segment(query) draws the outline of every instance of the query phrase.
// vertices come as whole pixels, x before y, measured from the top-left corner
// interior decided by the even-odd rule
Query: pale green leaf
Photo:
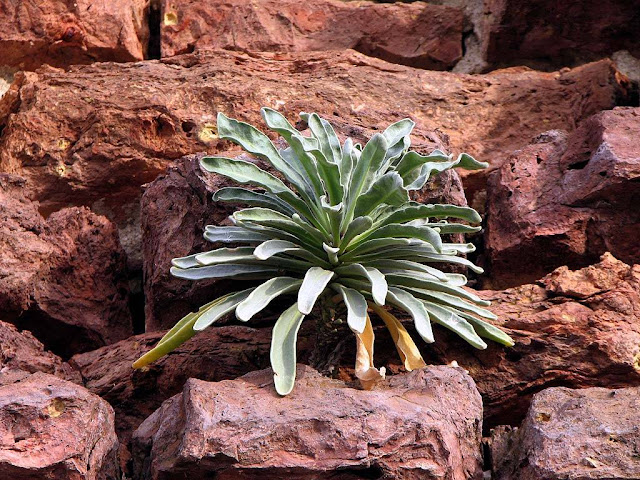
[[[302,283],[301,279],[289,277],[277,277],[269,280],[254,289],[246,299],[239,303],[236,309],[236,317],[242,321],[248,321],[256,314],[268,306],[271,301],[281,295],[295,291],[299,288]]]
[[[273,329],[272,334],[270,357],[272,369],[274,373],[274,382],[277,393],[284,396],[290,393],[294,386],[296,374],[296,351],[297,335],[302,322],[305,316],[299,310],[297,304],[294,304],[284,312],[277,321]]]

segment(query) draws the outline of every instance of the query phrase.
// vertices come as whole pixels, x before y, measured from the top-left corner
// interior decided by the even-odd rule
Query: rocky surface
[[[271,328],[253,328],[242,326],[223,326],[210,328],[202,332],[170,354],[155,362],[143,370],[132,370],[132,363],[154,346],[165,332],[157,332],[134,336],[110,346],[75,356],[69,361],[81,374],[86,388],[108,401],[116,411],[116,429],[124,444],[142,421],[160,406],[163,401],[180,392],[189,378],[196,378],[209,381],[217,381],[235,378],[254,370],[258,370],[268,366],[271,334]]]
[[[550,0],[533,2],[510,0],[486,0],[484,4],[483,40],[485,60],[493,64],[520,64],[534,61],[539,66],[566,66],[608,56],[618,50],[626,49],[636,56],[640,55],[640,42],[635,34],[640,28],[640,2],[636,0],[616,0],[602,3],[595,0],[583,0],[576,2],[557,2]]]
[[[18,107],[6,122],[0,142],[0,169],[26,176],[33,197],[41,201],[41,210],[46,214],[70,204],[86,205],[116,221],[122,231],[135,220],[141,185],[151,181],[175,159],[198,151],[219,152],[229,147],[215,136],[215,115],[220,111],[261,126],[259,107],[268,106],[277,108],[294,121],[299,111],[316,111],[328,117],[340,132],[361,139],[408,115],[418,123],[412,137],[414,148],[425,152],[444,144],[442,134],[449,136],[451,152],[466,151],[497,166],[514,149],[523,147],[535,135],[550,128],[571,128],[584,118],[603,109],[612,108],[625,92],[610,61],[603,61],[556,73],[542,73],[519,68],[478,76],[419,70],[389,63],[351,51],[278,54],[206,51],[156,61],[128,64],[98,64],[71,68],[67,74],[51,68],[15,76],[20,86]],[[128,254],[140,250],[140,238],[134,234],[126,248]]]
[[[482,479],[480,440],[482,404],[472,379],[460,370],[447,367],[433,367],[394,377],[373,391],[356,390],[339,381],[323,377],[310,368],[300,365],[295,389],[288,397],[279,397],[273,387],[271,370],[255,372],[236,380],[213,383],[190,379],[181,393],[168,401],[141,425],[134,437],[134,462],[137,478],[169,478],[187,474],[192,478],[204,478],[212,475],[218,478],[274,479],[278,478],[307,479],[333,478],[352,479],[367,477],[397,479],[421,478],[430,479]]]
[[[494,435],[492,453],[495,480],[509,480],[515,478],[522,480],[553,480],[604,479],[611,480],[636,479],[640,477],[640,388],[609,389],[595,388],[576,390],[565,388],[550,388],[535,395],[531,407],[521,428],[515,431],[501,429]]]
[[[120,480],[117,462],[117,438],[113,427],[114,413],[108,403],[79,386],[45,373],[35,373],[20,381],[0,386],[0,478],[20,480],[36,479],[97,480]]]
[[[161,48],[163,58],[204,48],[218,48],[245,51],[297,52],[319,50],[341,50],[350,49],[391,62],[434,70],[446,70],[452,68],[462,56],[463,11],[458,8],[419,2],[411,4],[378,4],[371,2],[347,2],[336,0],[323,0],[305,4],[294,0],[272,1],[233,0],[220,4],[207,4],[193,0],[177,3],[170,0],[164,0]]]
[[[448,363],[455,361],[473,377],[483,397],[485,426],[489,428],[500,424],[518,425],[526,413],[533,394],[548,387],[560,385],[575,388],[598,386],[614,388],[640,385],[640,264],[631,267],[606,254],[600,263],[575,271],[562,267],[535,283],[501,291],[480,291],[480,296],[493,302],[489,308],[500,318],[492,322],[504,329],[516,342],[510,349],[491,342],[486,350],[476,350],[442,328],[435,327],[436,343],[429,345],[417,341],[427,363]],[[386,331],[376,336],[376,363],[397,372],[398,355]]]
[[[60,358],[45,350],[42,344],[28,331],[19,332],[15,326],[4,322],[0,321],[0,384],[10,383],[11,379],[37,372],[47,373],[77,383],[81,382],[80,374]]]
[[[19,328],[29,330],[50,349],[66,358],[75,353],[88,350],[123,339],[132,334],[131,319],[127,304],[128,296],[124,253],[119,244],[116,227],[106,218],[94,214],[85,208],[68,208],[54,213],[46,221],[38,211],[38,204],[27,199],[25,195],[25,180],[14,175],[0,174],[0,280],[0,313],[3,319],[16,324]]]
[[[0,0],[0,11],[3,17],[3,26],[0,37],[1,64],[31,71],[43,64],[61,67],[79,63],[91,63],[97,61],[113,61],[122,62],[142,60],[148,37],[148,28],[146,20],[147,0],[118,0],[114,2],[94,2],[90,0],[78,0],[71,2],[60,0],[28,1]]]
[[[490,265],[490,285],[499,288],[533,281],[559,266],[581,267],[595,262],[600,255],[607,251],[629,264],[640,262],[640,246],[637,241],[640,231],[640,212],[637,207],[640,200],[640,150],[636,142],[640,134],[640,108],[626,107],[600,113],[588,119],[572,134],[553,131],[540,135],[534,143],[514,153],[503,167],[491,177],[488,187],[488,208],[486,246]]]

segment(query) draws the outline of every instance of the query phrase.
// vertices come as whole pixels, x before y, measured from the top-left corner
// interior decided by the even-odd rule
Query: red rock
[[[64,357],[125,338],[132,333],[131,319],[128,307],[128,288],[126,282],[125,256],[119,244],[115,226],[105,218],[94,214],[85,208],[68,208],[55,213],[45,221],[38,212],[38,205],[25,197],[24,178],[0,173],[0,310],[4,319],[32,332],[48,348]]]
[[[26,70],[32,70],[44,64],[62,67],[78,63],[90,63],[96,61],[112,61],[122,62],[142,60],[148,36],[148,28],[146,24],[147,4],[146,0],[119,0],[115,2],[98,3],[87,0],[77,0],[72,3],[61,0],[28,1],[0,0],[0,9],[5,20],[0,35],[0,49],[2,56],[0,62],[4,65]]]
[[[637,241],[640,231],[640,213],[637,207],[640,196],[640,149],[637,145],[637,139],[640,134],[640,108],[626,107],[603,112],[588,119],[569,137],[560,132],[549,132],[538,137],[534,143],[513,154],[509,161],[491,177],[489,185],[486,245],[491,275],[490,285],[497,288],[530,282],[561,265],[567,265],[574,268],[591,264],[607,250],[624,262],[632,264],[640,262],[640,246]]]
[[[462,10],[454,7],[422,3],[408,4],[378,4],[371,2],[346,2],[335,0],[323,0],[312,3],[301,3],[295,0],[272,1],[233,0],[224,3],[208,4],[191,0],[178,3],[167,0],[163,2],[163,22],[161,26],[161,48],[163,58],[204,48],[216,48],[246,51],[299,52],[318,50],[339,50],[352,49],[394,63],[435,70],[449,70],[462,57],[462,38],[463,16]]]
[[[501,430],[494,437],[495,446],[491,449],[495,480],[552,480],[577,479],[628,480],[640,478],[640,463],[637,458],[640,447],[640,388],[609,389],[595,388],[576,390],[565,388],[549,388],[535,395],[531,407],[521,428],[515,431]]]
[[[347,387],[343,382],[322,377],[311,368],[299,365],[295,389],[288,397],[279,397],[274,390],[271,370],[256,372],[235,380],[211,383],[190,379],[181,393],[168,401],[141,425],[134,435],[134,472],[142,479],[176,478],[185,475],[195,478],[296,479],[344,479],[369,478],[408,479],[412,478],[465,480],[482,478],[480,447],[482,404],[472,380],[460,370],[447,367],[432,367],[393,377],[374,391],[363,391]]]
[[[520,64],[527,59],[537,60],[552,65],[569,65],[610,55],[617,50],[626,49],[636,56],[640,55],[640,43],[636,34],[640,27],[640,2],[636,0],[617,0],[605,2],[594,0],[583,0],[575,2],[558,2],[550,0],[533,2],[509,0],[489,0],[484,2],[485,12],[483,30],[483,40],[486,59],[492,64]]]
[[[106,402],[82,387],[44,373],[36,373],[17,383],[0,386],[0,478],[20,480],[34,479],[69,480],[118,480],[117,450],[118,442],[113,426],[114,412]]]
[[[167,399],[181,391],[189,377],[210,381],[217,381],[235,378],[254,370],[262,369],[269,365],[270,328],[251,328],[243,326],[222,326],[210,328],[200,333],[170,354],[160,359],[143,370],[133,370],[132,363],[154,346],[165,332],[157,332],[134,336],[112,345],[72,357],[69,363],[81,373],[86,388],[108,401],[116,411],[116,430],[123,444],[127,443],[133,431]]]
[[[455,361],[473,377],[484,400],[484,421],[487,428],[502,424],[518,425],[525,415],[533,394],[550,386],[564,386],[572,388],[601,387],[616,388],[640,385],[640,264],[631,267],[606,254],[598,264],[573,272],[563,266],[537,283],[499,291],[480,291],[480,296],[493,302],[489,309],[499,317],[494,323],[505,330],[515,341],[515,347],[507,348],[489,342],[487,350],[476,350],[439,327],[436,332],[436,343],[427,346],[419,345],[427,362],[447,363]],[[388,334],[376,336],[377,365],[398,364],[397,356],[388,340]]]
[[[49,69],[17,76],[20,102],[4,128],[0,146],[0,170],[26,176],[33,197],[41,201],[41,211],[46,214],[71,204],[88,206],[115,221],[122,230],[134,224],[141,185],[151,181],[175,159],[202,150],[215,154],[227,149],[229,144],[216,139],[214,120],[218,110],[260,126],[259,107],[276,107],[293,120],[300,111],[316,111],[328,117],[340,132],[361,139],[408,115],[418,123],[412,142],[417,151],[428,151],[444,143],[442,133],[449,135],[452,152],[466,151],[498,166],[507,153],[524,146],[532,136],[550,128],[570,128],[587,116],[615,105],[617,97],[625,95],[610,61],[602,61],[559,73],[544,73],[515,68],[482,76],[475,76],[419,70],[386,62],[353,52],[247,53],[220,51],[203,51],[195,54],[133,64],[99,64],[72,67],[69,72]],[[139,236],[124,246],[129,254],[141,251]],[[522,105],[535,106],[524,110]]]
[[[25,376],[31,373],[40,372],[51,374],[63,379],[79,383],[81,382],[80,374],[57,356],[45,350],[42,344],[28,331],[19,332],[13,325],[0,321],[0,384],[4,384],[8,374],[15,371],[23,372]]]

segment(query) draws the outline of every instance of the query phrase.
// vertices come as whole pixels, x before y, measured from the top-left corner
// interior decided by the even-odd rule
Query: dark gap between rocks
[[[161,7],[160,2],[156,0],[152,0],[150,4],[147,19],[149,31],[149,36],[146,55],[146,59],[161,59]]]

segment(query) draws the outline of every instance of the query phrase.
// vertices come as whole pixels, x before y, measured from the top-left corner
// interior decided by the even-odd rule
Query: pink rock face
[[[118,480],[117,450],[118,442],[113,426],[114,412],[106,402],[82,387],[45,373],[36,373],[16,383],[0,386],[0,478],[16,480],[43,479],[62,480]]]
[[[323,0],[311,3],[302,3],[296,0],[270,1],[233,0],[214,4],[192,0],[179,2],[164,0],[162,9],[163,21],[161,26],[162,56],[167,57],[203,48],[218,48],[247,51],[297,52],[319,50],[339,50],[352,49],[394,63],[435,70],[451,69],[462,56],[463,11],[458,8],[423,3],[407,4],[378,4],[371,2],[346,2],[335,0]]]
[[[480,447],[482,416],[482,403],[471,378],[460,370],[448,367],[434,367],[392,377],[374,391],[362,391],[347,387],[344,383],[321,376],[311,368],[299,365],[295,389],[288,397],[279,397],[274,390],[271,370],[256,372],[235,380],[213,383],[190,379],[181,394],[169,400],[140,426],[134,436],[134,473],[141,479],[177,478],[187,474],[190,478],[247,479],[354,479],[368,476],[392,479],[438,479],[465,480],[482,478]]]
[[[640,385],[640,265],[631,267],[606,254],[598,264],[575,271],[561,267],[535,284],[526,285],[502,291],[481,291],[480,296],[493,302],[488,308],[498,316],[498,320],[492,322],[506,331],[516,342],[514,347],[508,348],[491,343],[486,350],[476,350],[439,327],[436,332],[436,342],[421,349],[427,362],[448,363],[455,360],[473,377],[483,397],[485,426],[489,428],[501,424],[518,425],[525,415],[533,394],[545,388],[561,385],[573,388],[582,388],[596,386],[614,388]],[[379,365],[385,365],[397,357],[391,346],[381,344],[375,347]],[[385,342],[386,336],[380,335],[379,342]]]
[[[531,407],[521,428],[516,431],[500,431],[493,437],[492,461],[496,480],[548,480],[575,479],[630,480],[640,478],[640,463],[637,458],[640,447],[640,388],[609,389],[595,388],[576,390],[565,388],[549,388],[535,395]]]
[[[79,373],[58,357],[44,349],[43,345],[28,331],[19,332],[13,325],[0,321],[0,384],[7,383],[7,379],[16,377],[12,372],[23,372],[17,376],[26,376],[31,373],[40,372],[51,374],[66,380],[81,383],[81,378]]]
[[[527,59],[540,60],[564,65],[609,55],[618,50],[628,50],[636,56],[640,55],[640,45],[636,33],[640,27],[640,18],[638,14],[640,3],[636,0],[614,0],[606,2],[600,2],[596,0],[582,0],[578,2],[558,2],[549,0],[533,2],[526,2],[514,0],[489,0],[484,2],[485,17],[484,24],[484,47],[487,61],[496,64],[522,62]]]
[[[0,9],[5,20],[0,35],[0,51],[2,51],[2,65],[18,68],[22,70],[32,70],[43,64],[61,67],[79,63],[90,63],[96,61],[111,61],[122,62],[142,60],[148,37],[148,28],[146,24],[147,0],[121,0],[106,2],[93,2],[89,0],[78,0],[71,2],[60,0],[46,0],[42,1],[30,0],[0,0]]]
[[[486,245],[490,264],[491,287],[498,288],[530,282],[559,266],[581,267],[594,262],[603,253],[608,251],[626,263],[640,262],[640,244],[636,241],[640,233],[640,212],[637,207],[640,197],[640,148],[636,145],[640,133],[640,109],[627,107],[600,113],[583,122],[579,129],[569,136],[560,132],[548,132],[538,137],[536,142],[513,154],[508,162],[491,177],[489,185]]]
[[[87,205],[111,218],[122,228],[134,221],[142,184],[150,182],[178,157],[200,151],[216,153],[229,149],[229,143],[221,141],[215,136],[215,116],[219,111],[262,127],[259,110],[262,105],[277,108],[294,122],[300,111],[316,111],[328,118],[341,133],[361,140],[408,115],[418,123],[411,140],[415,149],[424,153],[444,144],[442,134],[449,135],[451,152],[466,151],[497,166],[508,153],[525,145],[535,135],[550,128],[569,128],[590,114],[615,106],[616,98],[624,93],[608,60],[557,73],[544,73],[518,68],[477,76],[419,70],[389,63],[351,51],[290,53],[286,54],[203,51],[195,54],[133,64],[98,64],[72,67],[69,72],[49,69],[17,75],[20,100],[6,123],[0,143],[0,169],[26,177],[32,197],[38,199],[45,214],[69,205]],[[141,239],[137,238],[127,252],[140,251]],[[522,104],[536,105],[535,109],[522,109]]]
[[[132,331],[130,314],[128,308],[128,288],[126,282],[125,255],[119,243],[116,227],[105,218],[94,214],[85,208],[70,208],[54,213],[45,221],[38,212],[38,205],[25,197],[25,179],[7,174],[0,174],[0,311],[4,319],[16,324],[19,328],[29,330],[50,349],[64,357],[114,342],[131,335]]]

